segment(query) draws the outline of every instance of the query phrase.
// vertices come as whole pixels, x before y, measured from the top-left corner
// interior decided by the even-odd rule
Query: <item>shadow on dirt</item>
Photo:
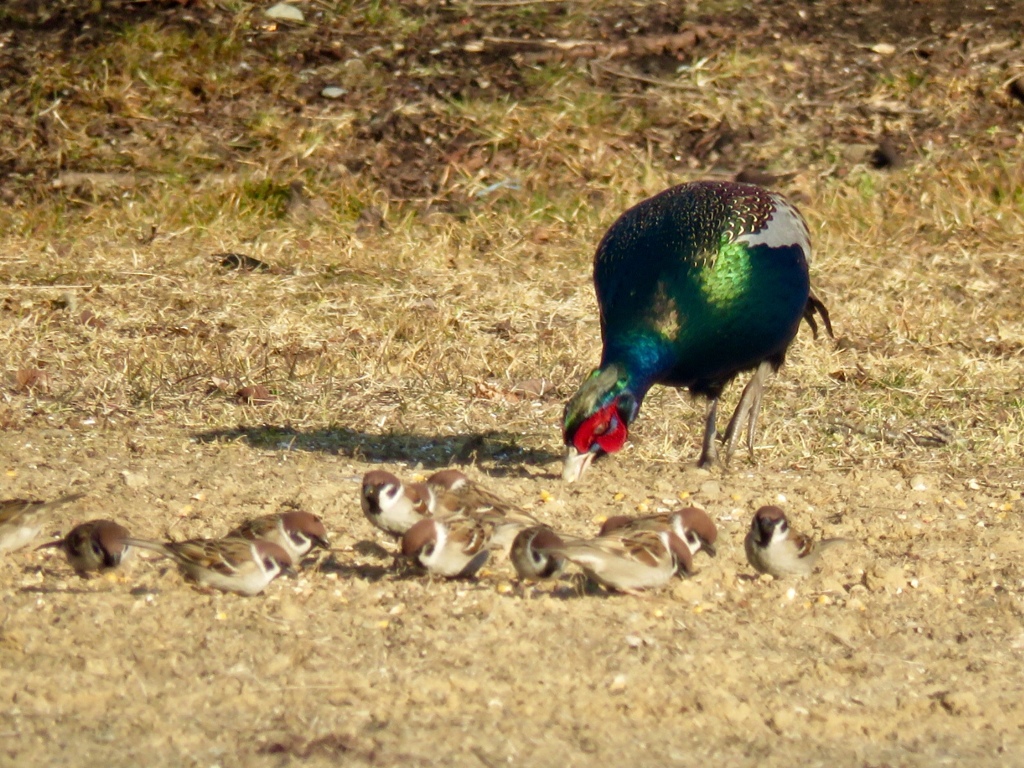
[[[509,468],[493,469],[487,474],[531,474],[517,468],[523,465],[544,465],[561,460],[561,456],[542,449],[527,448],[518,444],[518,435],[495,431],[444,436],[419,435],[408,433],[371,434],[344,428],[330,428],[305,431],[283,426],[264,425],[255,427],[242,426],[230,429],[219,429],[196,433],[194,438],[201,443],[242,441],[255,448],[277,450],[295,450],[330,453],[367,462],[415,462],[428,469],[433,469],[457,465],[468,465],[484,460],[509,464]]]
[[[362,564],[353,564],[341,562],[333,555],[316,566],[315,570],[322,573],[334,573],[343,578],[357,578],[370,582],[375,582],[395,574],[395,570],[384,565]]]

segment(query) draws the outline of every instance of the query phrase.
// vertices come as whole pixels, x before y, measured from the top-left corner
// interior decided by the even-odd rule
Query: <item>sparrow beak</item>
[[[331,548],[330,542],[324,537],[313,537],[313,542],[315,546],[322,548],[326,550],[330,550]]]
[[[714,545],[707,541],[701,538],[701,550],[705,552],[712,557],[716,557],[717,551]]]
[[[563,465],[562,479],[569,484],[580,479],[587,468],[596,455],[596,452],[589,452],[581,453],[573,446],[569,446],[566,452]]]

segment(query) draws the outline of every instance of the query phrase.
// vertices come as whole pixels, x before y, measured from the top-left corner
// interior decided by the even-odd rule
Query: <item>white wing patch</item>
[[[739,236],[736,241],[750,245],[766,245],[770,247],[778,247],[796,245],[801,247],[809,265],[811,257],[810,237],[808,227],[798,210],[784,198],[776,194],[770,194],[775,210],[764,226],[757,233],[746,233]]]

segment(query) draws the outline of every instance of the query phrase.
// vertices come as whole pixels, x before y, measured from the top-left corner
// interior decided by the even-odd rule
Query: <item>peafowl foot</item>
[[[748,453],[752,462],[754,458],[754,446],[757,421],[764,389],[764,384],[768,374],[772,368],[771,363],[764,361],[758,367],[743,391],[740,399],[727,427],[724,439],[726,446],[726,461],[730,461],[745,425],[746,428]]]
[[[708,468],[718,463],[718,456],[716,418],[718,398],[714,397],[709,399],[705,420],[705,428],[701,453],[697,463],[699,468]]]

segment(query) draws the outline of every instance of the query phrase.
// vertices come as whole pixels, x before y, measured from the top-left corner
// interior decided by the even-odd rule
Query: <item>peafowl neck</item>
[[[646,394],[673,359],[672,344],[667,338],[641,328],[635,332],[622,335],[605,345],[600,366],[601,370],[618,369],[620,378],[625,382],[624,389],[633,394],[639,406]]]

